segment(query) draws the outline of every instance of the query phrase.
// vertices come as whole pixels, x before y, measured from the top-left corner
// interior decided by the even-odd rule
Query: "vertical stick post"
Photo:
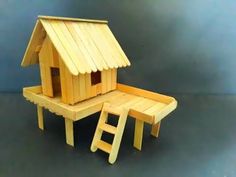
[[[73,120],[66,118],[65,119],[65,127],[66,139],[66,143],[71,146],[74,146],[74,140],[73,125]]]
[[[144,121],[143,121],[136,119],[135,122],[135,127],[134,140],[134,144],[133,144],[135,148],[138,148],[136,149],[141,150],[142,146],[143,131],[144,125]]]
[[[155,137],[158,137],[160,129],[160,126],[161,122],[159,122],[157,123],[152,125],[151,131],[151,135]]]
[[[43,112],[43,108],[39,105],[37,105],[37,109],[38,121],[38,127],[42,130],[44,130],[44,123]]]

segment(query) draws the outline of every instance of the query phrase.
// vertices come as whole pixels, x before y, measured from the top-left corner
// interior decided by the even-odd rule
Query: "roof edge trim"
[[[41,19],[47,19],[56,20],[60,20],[75,21],[86,22],[99,23],[103,23],[107,24],[109,22],[106,20],[101,20],[89,19],[75,18],[63,17],[51,16],[47,16],[39,15],[38,18]]]

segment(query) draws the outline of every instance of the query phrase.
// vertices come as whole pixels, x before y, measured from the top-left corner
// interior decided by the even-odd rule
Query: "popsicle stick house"
[[[73,129],[73,122],[87,117],[87,116],[102,110],[100,117],[91,147],[93,152],[98,148],[110,154],[109,159],[109,163],[114,163],[117,156],[126,120],[128,115],[136,119],[135,128],[134,147],[141,149],[143,126],[144,122],[151,124],[152,126],[151,134],[157,137],[159,132],[160,122],[163,118],[176,108],[177,103],[175,99],[171,97],[117,83],[117,69],[120,68],[130,66],[130,62],[107,25],[107,21],[69,18],[43,16],[39,16],[23,59],[22,66],[27,66],[39,63],[41,80],[41,86],[27,87],[23,89],[23,93],[26,98],[36,104],[38,109],[38,123],[40,128],[44,130],[43,119],[43,107],[65,118],[66,142],[70,145],[74,146]],[[117,127],[107,124],[108,113],[120,116]],[[111,145],[100,139],[104,130],[114,135],[114,139]]]

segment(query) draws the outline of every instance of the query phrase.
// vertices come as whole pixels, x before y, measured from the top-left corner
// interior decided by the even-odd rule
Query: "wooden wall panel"
[[[85,86],[86,94],[86,98],[88,98],[92,97],[92,92],[91,88],[92,90],[91,81],[91,74],[86,73],[85,76]]]
[[[102,94],[106,93],[107,91],[107,72],[106,71],[108,70],[103,70],[101,73],[101,78],[102,90]]]
[[[73,83],[74,101],[75,103],[89,98],[93,97],[97,95],[97,86],[99,85],[101,88],[101,85],[97,84],[97,85],[92,86],[91,83],[91,74],[80,74],[77,76],[73,76]]]
[[[64,63],[60,57],[58,53],[48,37],[46,37],[40,51],[40,57],[42,62],[40,64],[41,70],[42,83],[43,93],[48,96],[53,96],[52,78],[51,73],[51,67],[55,67],[55,68],[59,67],[60,72],[61,92],[62,97],[62,101],[67,104],[74,104],[78,102],[95,96],[101,93],[106,93],[112,90],[116,89],[117,69],[113,69],[103,70],[101,73],[101,83],[91,86],[91,74],[80,74],[77,76],[72,75],[69,71]]]
[[[107,87],[107,91],[108,93],[111,89],[111,80],[112,82],[111,75],[111,69],[107,69],[109,70],[106,70],[106,75],[107,79],[106,80]]]
[[[64,64],[61,60],[60,58],[59,61],[60,74],[61,84],[61,88],[62,102],[67,103],[68,103],[67,95],[66,82],[65,73],[65,69],[66,69]]]
[[[86,90],[85,75],[83,74],[79,74],[79,80],[80,94],[80,100],[82,100],[86,99]]]
[[[74,96],[73,94],[74,98],[74,101],[75,103],[79,101],[80,101],[80,93],[79,80],[79,76],[73,76],[75,75],[72,76],[73,80],[73,90]]]
[[[41,63],[39,63],[40,69],[41,83],[42,87],[42,91],[44,95],[46,94],[47,90],[46,85],[46,81],[45,76],[46,78],[45,73],[45,68],[44,70],[45,66]]]
[[[117,69],[110,69],[108,70],[103,70],[102,73],[102,87],[101,85],[102,92],[103,94],[112,90],[116,89],[117,77]]]
[[[111,90],[115,90],[117,85],[117,69],[112,69],[111,72]]]
[[[52,83],[52,79],[50,67],[46,66],[44,68],[45,72],[44,70],[45,76],[45,83],[46,91],[45,95],[51,97],[53,97],[54,96],[53,91]]]
[[[43,94],[47,96],[53,97],[54,96],[53,89],[53,85],[51,71],[51,67],[59,68],[59,57],[56,50],[50,40],[48,36],[47,35],[43,42],[42,46],[39,53],[40,72],[41,76],[41,82],[43,90]]]
[[[50,44],[50,50],[52,50],[52,67],[58,67],[59,69],[59,55],[56,49],[51,42],[52,41],[48,41],[50,42],[49,46]]]
[[[73,77],[70,73],[69,71],[61,59],[59,59],[60,72],[61,84],[62,100],[64,103],[69,104],[73,104],[75,103],[74,98],[74,92]]]
[[[39,53],[39,64],[40,68],[41,82],[42,86],[43,94],[47,96],[53,97],[53,92],[52,83],[51,72],[50,68],[49,63],[50,58],[47,52],[48,48],[47,47],[47,40],[45,39],[43,43],[42,47]]]

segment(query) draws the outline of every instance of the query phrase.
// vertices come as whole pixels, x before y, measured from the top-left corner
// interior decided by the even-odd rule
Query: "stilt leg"
[[[41,106],[37,105],[37,109],[38,121],[38,127],[42,130],[44,130],[44,125],[43,112],[43,108]]]
[[[66,143],[69,145],[74,146],[74,140],[73,125],[73,121],[70,119],[65,118],[65,127],[66,139]]]
[[[157,123],[152,125],[151,134],[152,136],[157,137],[158,137],[160,129],[160,126],[161,122],[159,122]]]
[[[134,140],[134,144],[133,144],[135,148],[138,148],[136,149],[141,150],[142,144],[143,133],[144,123],[143,121],[136,119],[135,122],[135,127]]]

